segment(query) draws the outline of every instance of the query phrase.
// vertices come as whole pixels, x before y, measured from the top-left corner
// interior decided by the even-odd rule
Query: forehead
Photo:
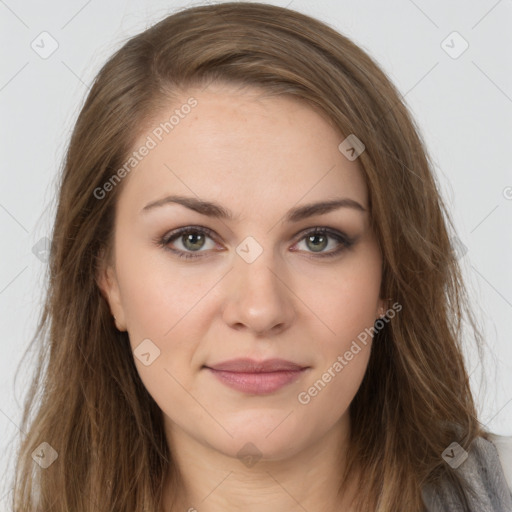
[[[350,197],[367,207],[367,192],[365,182],[357,160],[350,161],[337,148],[345,137],[318,111],[302,101],[286,96],[270,96],[262,89],[238,88],[227,85],[214,85],[205,90],[191,89],[185,92],[180,99],[159,110],[132,149],[137,153],[144,146],[150,147],[126,178],[120,201],[141,208],[148,202],[172,193],[183,193],[231,205],[233,210],[259,210],[271,206],[286,206],[337,196]]]

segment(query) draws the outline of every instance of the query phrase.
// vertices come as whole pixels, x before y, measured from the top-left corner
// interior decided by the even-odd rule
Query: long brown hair
[[[125,43],[101,69],[85,101],[74,128],[63,167],[50,253],[47,297],[34,341],[39,348],[39,363],[25,407],[22,428],[25,433],[18,455],[14,488],[14,510],[74,512],[160,510],[166,475],[179,475],[166,442],[161,411],[143,385],[134,364],[127,334],[116,330],[108,306],[96,282],[98,264],[111,246],[115,203],[123,183],[98,198],[97,191],[123,166],[134,144],[160,109],[192,86],[204,86],[214,81],[264,88],[270,94],[291,96],[322,112],[345,137],[354,133],[366,146],[358,160],[369,190],[371,221],[383,254],[382,297],[390,297],[403,306],[399,314],[375,335],[367,373],[350,407],[351,435],[346,470],[340,477],[340,487],[357,466],[363,476],[358,485],[357,510],[386,512],[423,510],[421,488],[444,477],[458,485],[457,474],[440,456],[454,440],[467,450],[476,436],[487,436],[478,421],[462,350],[463,316],[469,320],[480,355],[482,341],[464,288],[458,258],[450,238],[456,232],[441,196],[423,140],[399,93],[372,58],[350,40],[327,25],[298,12],[266,4],[232,2],[186,9],[171,15]],[[33,462],[32,452],[46,442],[59,456],[46,470]]]

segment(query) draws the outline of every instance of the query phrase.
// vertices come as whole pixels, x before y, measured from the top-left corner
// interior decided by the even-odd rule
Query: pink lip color
[[[286,385],[298,379],[307,368],[302,367],[294,363],[287,361],[276,359],[259,362],[249,359],[237,359],[214,365],[211,367],[206,367],[210,372],[224,384],[239,391],[251,394],[266,394],[274,392],[280,389]]]
[[[221,382],[232,388],[246,393],[257,394],[264,394],[274,392],[297,379],[305,369],[299,370],[268,372],[246,373],[216,370],[208,368]]]

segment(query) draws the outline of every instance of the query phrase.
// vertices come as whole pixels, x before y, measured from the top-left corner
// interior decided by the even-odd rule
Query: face
[[[358,389],[367,367],[372,338],[354,348],[354,340],[373,325],[384,307],[379,297],[382,258],[376,238],[370,229],[367,190],[357,160],[349,161],[337,147],[346,138],[309,106],[285,97],[264,97],[259,89],[238,90],[217,84],[204,91],[190,89],[180,105],[172,104],[155,119],[154,128],[164,122],[192,96],[197,102],[193,108],[185,108],[169,134],[157,129],[143,134],[134,151],[151,139],[156,143],[125,179],[116,207],[113,260],[100,275],[99,283],[109,303],[118,328],[128,332],[137,370],[146,388],[163,412],[168,436],[182,435],[234,458],[242,447],[251,442],[263,456],[279,460],[311,445],[348,420],[348,407]],[[285,360],[268,367],[221,367],[221,363],[243,357],[259,362],[275,359]],[[302,208],[306,205],[341,200],[346,202],[330,209]],[[188,205],[172,201],[171,195],[186,198]]]

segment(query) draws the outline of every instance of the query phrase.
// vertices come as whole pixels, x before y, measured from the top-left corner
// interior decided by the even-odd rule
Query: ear
[[[385,316],[385,314],[388,308],[388,299],[384,299],[380,298],[378,303],[377,316],[376,320]]]
[[[119,331],[126,331],[126,322],[124,309],[122,305],[121,296],[117,276],[113,264],[106,261],[103,249],[99,258],[100,259],[96,275],[96,282],[103,296],[108,304],[116,326]]]

